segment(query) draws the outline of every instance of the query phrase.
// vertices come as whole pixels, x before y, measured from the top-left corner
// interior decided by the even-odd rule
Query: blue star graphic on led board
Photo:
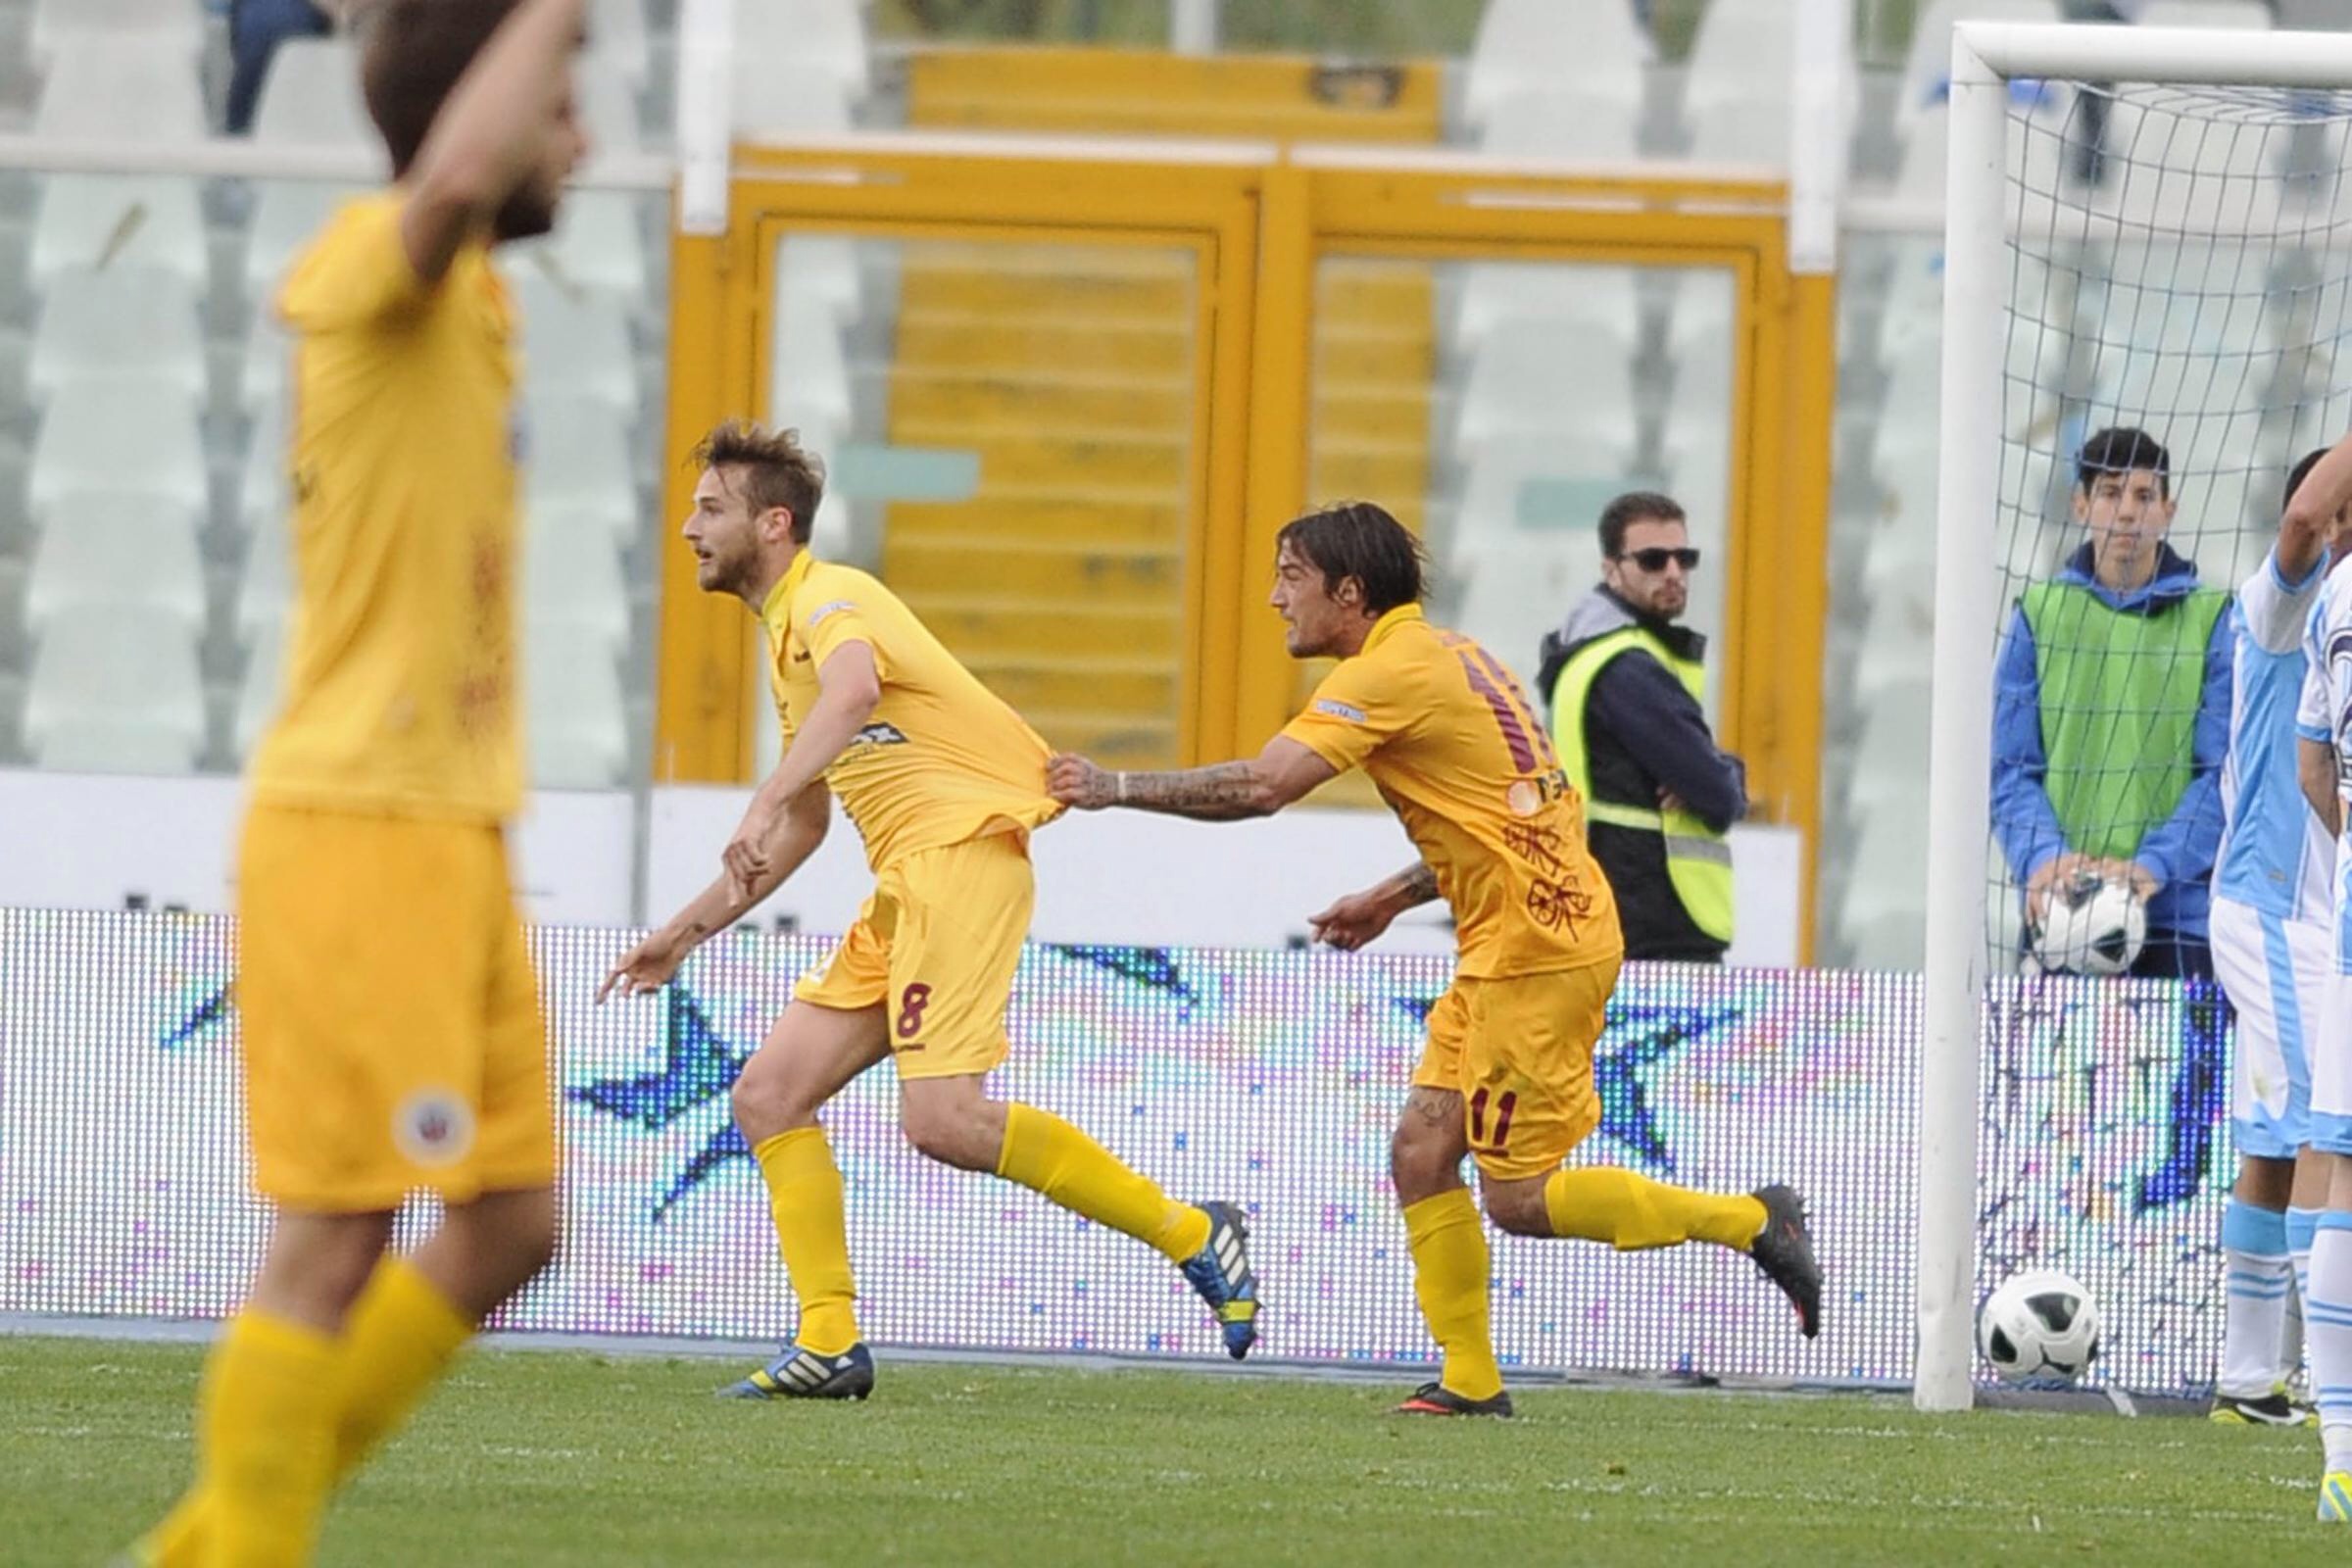
[[[1740,1015],[1737,1006],[1710,1008],[1683,1005],[1635,1005],[1612,1000],[1607,1009],[1603,1036],[1594,1054],[1593,1076],[1602,1110],[1598,1133],[1621,1144],[1653,1168],[1671,1174],[1677,1163],[1652,1110],[1640,1074],[1689,1045],[1701,1041]],[[1396,1006],[1425,1023],[1437,998],[1397,997]]]
[[[716,1031],[700,1000],[684,984],[674,983],[664,992],[663,1059],[659,1070],[633,1076],[593,1080],[565,1088],[564,1097],[648,1132],[659,1131],[728,1092],[752,1052],[737,1050]],[[750,1151],[731,1116],[694,1153],[654,1203],[650,1217],[658,1224],[676,1203],[703,1185],[730,1159],[751,1159]]]
[[[197,1001],[160,1037],[159,1048],[167,1052],[189,1045],[211,1028],[225,1021],[234,1008],[234,981],[222,982],[202,993]]]
[[[1078,961],[1092,963],[1149,989],[1163,992],[1179,1001],[1179,1017],[1191,1018],[1200,1001],[1198,993],[1185,978],[1169,948],[1138,948],[1102,945],[1056,944],[1050,950]]]

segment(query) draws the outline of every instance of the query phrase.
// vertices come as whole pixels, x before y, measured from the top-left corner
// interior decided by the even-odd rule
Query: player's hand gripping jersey
[[[1049,748],[1018,714],[966,670],[895,595],[863,570],[815,561],[804,550],[762,606],[772,691],[788,745],[818,698],[818,668],[845,644],[861,641],[873,652],[882,697],[864,728],[826,772],[824,779],[861,834],[870,866],[879,872],[911,854],[1004,832],[1024,834],[1062,810],[1044,789]]]
[[[1359,653],[1340,662],[1319,685],[1309,705],[1283,732],[1342,771],[1360,765],[1370,775],[1429,865],[1457,924],[1459,975],[1474,978],[1518,976],[1588,965],[1622,955],[1623,945],[1612,892],[1587,851],[1583,803],[1567,783],[1548,737],[1513,676],[1473,639],[1429,624],[1417,606],[1392,609],[1375,624]]]
[[[419,281],[399,234],[403,197],[389,192],[347,205],[294,267],[279,296],[278,313],[297,337],[290,392],[292,530],[297,568],[283,706],[251,765],[254,798],[263,804],[485,821],[509,817],[520,803],[521,773],[513,602],[516,479],[510,408],[516,379],[509,304],[482,244],[464,246],[438,285]]]

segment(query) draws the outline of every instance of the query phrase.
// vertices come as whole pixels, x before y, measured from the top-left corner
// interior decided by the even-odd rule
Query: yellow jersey
[[[400,233],[403,195],[393,190],[347,204],[297,261],[277,296],[277,312],[295,336],[289,425],[296,583],[281,709],[250,765],[254,799],[268,804],[496,822],[519,807],[522,781],[513,598],[517,525],[512,317],[484,244],[465,245],[438,285],[417,278]]]
[[[1458,973],[1475,978],[1503,978],[1581,966],[1623,954],[1614,895],[1587,849],[1582,800],[1566,780],[1548,737],[1514,677],[1476,641],[1429,623],[1417,605],[1393,608],[1376,621],[1360,651],[1329,671],[1306,708],[1282,732],[1342,771],[1361,765],[1398,816],[1451,909],[1457,926]]]
[[[869,864],[878,872],[908,854],[1004,832],[1023,833],[1058,815],[1062,808],[1045,790],[1049,747],[1018,713],[972,675],[894,594],[861,569],[814,561],[805,548],[765,600],[760,615],[769,651],[771,688],[787,747],[818,698],[818,669],[840,647],[863,642],[872,652],[881,685],[880,700],[864,727],[823,776],[863,839]]]

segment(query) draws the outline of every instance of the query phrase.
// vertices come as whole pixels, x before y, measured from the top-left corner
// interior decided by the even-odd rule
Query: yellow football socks
[[[838,1355],[850,1349],[860,1339],[854,1306],[856,1291],[848,1250],[843,1180],[821,1126],[788,1130],[760,1142],[754,1152],[769,1193],[771,1212],[787,1272],[802,1310],[795,1338],[800,1347],[820,1355]]]
[[[1131,1169],[1079,1129],[1049,1112],[1019,1103],[1008,1104],[1006,1127],[996,1174],[1033,1190],[1065,1208],[1147,1243],[1172,1261],[1182,1263],[1206,1247],[1210,1229],[1207,1215],[1198,1207],[1170,1200],[1154,1181]]]
[[[1745,1251],[1764,1227],[1766,1216],[1762,1203],[1752,1196],[1709,1194],[1656,1182],[1631,1171],[1613,1167],[1587,1167],[1556,1170],[1547,1180],[1544,1194],[1553,1235],[1608,1242],[1623,1250],[1653,1249],[1697,1239]]]
[[[1456,1188],[1410,1204],[1403,1211],[1414,1267],[1414,1291],[1423,1315],[1444,1355],[1442,1387],[1466,1398],[1482,1401],[1501,1392],[1502,1382],[1493,1347],[1489,1319],[1490,1252],[1478,1207],[1467,1189]]]
[[[386,1256],[347,1316],[344,1335],[335,1343],[336,1421],[330,1485],[348,1476],[388,1434],[401,1424],[473,1333],[473,1327],[408,1259]],[[202,1561],[216,1507],[209,1488],[194,1486],[134,1550],[134,1559],[148,1568],[191,1568]]]
[[[248,1307],[232,1319],[210,1359],[198,1408],[205,1492],[211,1504],[204,1534],[208,1560],[253,1568],[309,1563],[332,1475],[336,1412],[335,1341],[316,1328]]]

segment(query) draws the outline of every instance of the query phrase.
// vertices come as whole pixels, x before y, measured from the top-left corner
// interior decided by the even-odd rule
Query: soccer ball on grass
[[[2052,1268],[2033,1268],[2017,1273],[2001,1284],[1984,1302],[1978,1319],[1978,1344],[1986,1361],[2007,1382],[2072,1382],[2081,1376],[2099,1352],[2101,1325],[2097,1304],[2085,1287],[2068,1273]]]

